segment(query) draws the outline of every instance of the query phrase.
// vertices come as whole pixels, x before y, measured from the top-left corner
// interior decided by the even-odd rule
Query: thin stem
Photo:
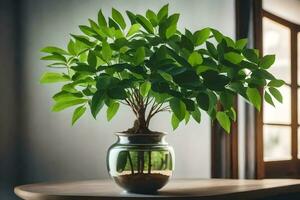
[[[170,111],[170,110],[169,106],[162,107],[164,103],[160,103],[162,104],[157,104],[154,106],[152,108],[148,116],[146,121],[146,125],[149,126],[150,121],[157,113],[166,111]]]
[[[133,163],[131,157],[130,152],[127,151],[129,161],[132,175],[134,174]]]
[[[151,158],[152,160],[151,155],[151,151],[149,151],[148,154],[148,174],[151,174],[151,166],[152,168],[151,162]]]

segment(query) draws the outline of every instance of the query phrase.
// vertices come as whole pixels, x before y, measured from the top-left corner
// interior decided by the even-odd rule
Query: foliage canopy
[[[186,29],[182,33],[177,27],[179,13],[168,14],[168,5],[165,5],[156,13],[151,10],[146,11],[145,16],[126,11],[130,26],[126,21],[121,13],[113,8],[111,17],[105,18],[100,9],[97,21],[89,19],[89,25],[79,25],[82,35],[72,35],[66,50],[52,46],[45,47],[41,51],[48,54],[40,59],[52,62],[47,66],[54,69],[50,72],[43,73],[40,83],[64,83],[60,91],[53,96],[55,103],[52,110],[56,112],[76,105],[72,119],[72,125],[85,113],[88,107],[95,119],[102,108],[107,106],[107,119],[111,120],[118,111],[120,104],[130,106],[137,119],[133,128],[128,130],[135,133],[148,129],[151,118],[159,112],[168,111],[172,113],[171,124],[175,130],[182,121],[188,123],[191,115],[199,124],[201,120],[201,110],[206,112],[212,119],[216,119],[226,131],[230,132],[231,122],[236,120],[236,113],[233,107],[234,95],[240,95],[260,110],[262,99],[259,89],[264,88],[264,100],[274,106],[274,100],[282,102],[282,97],[277,88],[283,85],[284,81],[277,79],[266,70],[275,62],[275,55],[266,55],[260,58],[258,50],[247,47],[247,38],[235,41],[212,28],[206,28],[193,32]]]

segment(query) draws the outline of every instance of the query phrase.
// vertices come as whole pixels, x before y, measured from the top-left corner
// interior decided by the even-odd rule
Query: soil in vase
[[[157,173],[152,173],[154,174],[132,174],[122,175],[114,178],[117,184],[122,185],[127,192],[138,193],[146,193],[144,194],[150,193],[154,193],[161,188],[168,182],[169,178],[169,176]]]

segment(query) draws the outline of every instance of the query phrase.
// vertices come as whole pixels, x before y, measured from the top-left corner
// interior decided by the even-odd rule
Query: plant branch
[[[164,103],[160,103],[162,104],[156,104],[156,109],[154,108],[155,106],[153,108],[155,109],[152,109],[152,110],[149,114],[147,118],[147,119],[146,123],[148,127],[150,122],[150,121],[157,113],[161,112],[170,111],[170,107],[168,106],[166,106],[162,107]]]

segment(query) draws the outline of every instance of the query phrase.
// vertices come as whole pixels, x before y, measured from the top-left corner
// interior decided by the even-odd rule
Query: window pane
[[[299,9],[300,5],[300,1],[298,0],[264,0],[262,1],[263,5],[263,9],[273,14],[289,21],[293,22],[297,24],[300,24]]]
[[[267,18],[263,18],[263,54],[275,54],[276,56],[276,60],[274,66],[270,67],[270,72],[276,77],[284,80],[288,83],[291,83],[290,60],[290,29],[271,20]]]
[[[282,104],[277,101],[277,100],[273,98],[273,99],[275,106],[275,107],[265,102],[264,101],[263,115],[264,120],[263,118],[264,123],[277,123],[290,124],[291,122],[291,90],[289,86],[283,86],[279,88],[279,89],[283,97],[283,102]]]
[[[264,161],[289,160],[291,159],[291,128],[288,126],[280,126],[264,125],[263,131],[264,133],[263,137],[264,143]]]

